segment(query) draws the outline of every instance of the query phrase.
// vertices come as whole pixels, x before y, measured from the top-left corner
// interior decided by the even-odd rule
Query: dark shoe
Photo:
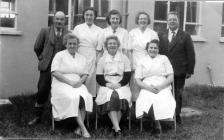
[[[178,123],[179,125],[183,123],[182,122],[180,115],[177,115],[176,118],[177,125]]]
[[[116,133],[114,130],[114,137],[119,138],[121,138],[122,135],[121,130],[118,130]]]
[[[39,117],[35,117],[35,118],[28,122],[28,124],[29,126],[39,124],[41,122],[41,118]]]

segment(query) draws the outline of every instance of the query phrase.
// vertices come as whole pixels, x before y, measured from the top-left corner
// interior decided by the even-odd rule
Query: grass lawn
[[[183,105],[193,107],[203,111],[203,115],[199,116],[184,117],[182,126],[178,124],[176,134],[175,133],[170,122],[165,122],[162,124],[163,128],[163,132],[160,139],[165,140],[224,140],[223,134],[224,98],[224,88],[218,87],[214,87],[193,85],[186,88],[184,93],[183,100]],[[4,105],[0,106],[0,136],[6,138],[29,138],[66,139],[71,139],[80,138],[73,133],[73,132],[77,124],[73,122],[73,118],[66,120],[62,122],[56,123],[56,127],[55,131],[51,131],[51,111],[49,103],[46,106],[45,112],[42,117],[43,122],[35,126],[26,126],[27,122],[33,117],[32,108],[34,104],[34,96],[17,96],[9,99],[13,103],[10,105]],[[129,132],[128,127],[128,121],[124,117],[121,123],[121,128],[123,128],[123,139],[156,139],[150,135],[151,130],[151,123],[148,121],[143,121],[143,130],[144,131],[140,132],[140,125],[139,121],[135,119],[134,114],[134,110],[132,110],[132,128]],[[113,138],[111,131],[111,124],[107,117],[99,117],[99,126],[98,130],[94,130],[95,117],[94,113],[89,115],[90,126],[89,128],[92,138],[99,139]]]

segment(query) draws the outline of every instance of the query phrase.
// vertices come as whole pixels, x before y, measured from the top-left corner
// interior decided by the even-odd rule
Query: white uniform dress
[[[92,112],[93,104],[92,97],[90,93],[88,91],[85,85],[82,85],[82,86],[78,88],[74,88],[71,86],[65,83],[60,81],[54,77],[53,77],[52,81],[51,90],[52,96],[51,98],[51,102],[53,110],[53,115],[56,121],[57,120],[62,120],[71,117],[76,117],[78,116],[78,112],[80,96],[84,99],[85,105],[85,110],[89,112]],[[63,50],[65,51],[58,52],[55,56],[52,62],[51,69],[52,72],[57,71],[61,73],[67,78],[74,81],[78,81],[79,80],[81,75],[89,73],[86,70],[86,61],[85,57],[77,53],[76,53],[74,59],[73,56],[67,51],[69,50]]]
[[[133,50],[132,57],[130,58],[132,70],[135,70],[138,62],[143,61],[141,58],[147,56],[146,45],[149,42],[154,39],[158,39],[159,40],[158,36],[156,32],[149,28],[145,28],[147,29],[143,32],[139,29],[141,28],[134,28],[136,29],[132,29],[129,33],[129,39],[128,44],[131,50]],[[132,100],[135,101],[139,95],[140,88],[136,85],[134,78],[134,74],[133,73],[132,78],[130,82],[130,85],[132,93]]]
[[[146,46],[147,43],[154,39],[158,39],[159,41],[158,34],[156,32],[149,28],[145,28],[147,29],[143,32],[139,29],[141,28],[134,28],[136,29],[132,29],[129,33],[129,39],[128,43],[130,48],[131,49],[133,50],[132,63],[133,64],[132,68],[135,69],[136,66],[140,59],[145,55],[147,55]]]
[[[118,83],[123,77],[123,73],[126,72],[131,72],[130,63],[127,57],[121,53],[120,52],[116,52],[118,53],[114,56],[114,58],[110,55],[108,53],[104,55],[104,56],[100,58],[97,67],[97,74],[102,74],[105,76],[105,80],[112,83]],[[100,86],[96,100],[97,105],[101,105],[110,101],[110,100],[113,90],[107,87],[101,86]],[[130,108],[131,106],[131,92],[128,84],[117,89],[116,90],[119,96],[119,99],[125,99],[128,101],[129,105]],[[112,75],[120,75],[118,76],[110,76]]]
[[[117,36],[121,44],[120,43],[119,51],[122,52],[122,49],[129,49],[128,46],[128,31],[126,29],[119,27],[118,27],[114,33],[113,28],[112,30],[111,26],[106,27],[108,28],[103,29],[101,34],[99,38],[99,43],[97,47],[97,50],[102,50],[103,47],[104,52],[108,52],[107,51],[104,47],[104,42],[105,42],[107,37],[113,35]]]
[[[79,25],[78,25],[74,28],[73,33],[78,37],[80,42],[80,46],[78,52],[83,55],[87,58],[87,62],[89,71],[89,75],[85,83],[89,91],[93,96],[94,98],[96,95],[96,74],[95,76],[96,68],[96,48],[98,44],[98,39],[100,34],[102,30],[101,28],[93,24],[90,28],[86,23],[84,23]]]
[[[150,108],[153,106],[155,120],[160,120],[165,119],[172,118],[174,115],[176,104],[174,97],[172,96],[171,87],[171,86],[161,90],[160,92],[156,94],[144,89],[141,89],[139,96],[137,99],[136,104],[136,115],[137,119],[142,117],[144,113],[148,113]],[[149,55],[143,59],[145,60],[140,62],[136,68],[136,73],[135,77],[138,78],[143,79],[143,83],[150,85],[159,85],[165,80],[167,75],[169,74],[173,74],[173,70],[170,62],[166,56],[164,55],[157,55],[156,57],[152,59]]]

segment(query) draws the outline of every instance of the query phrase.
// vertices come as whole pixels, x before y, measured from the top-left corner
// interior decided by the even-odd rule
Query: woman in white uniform
[[[98,44],[98,39],[102,29],[94,24],[94,18],[95,20],[97,16],[97,12],[94,8],[90,7],[88,8],[87,8],[83,11],[83,15],[85,23],[78,25],[74,28],[73,33],[79,38],[80,42],[80,46],[78,52],[83,55],[87,58],[87,62],[89,71],[89,75],[86,80],[85,85],[86,85],[88,90],[92,95],[94,98],[96,95],[96,79],[95,75],[96,69],[96,60],[98,53],[96,50],[96,48]]]
[[[131,73],[130,63],[127,57],[117,50],[120,45],[118,38],[115,36],[108,36],[110,37],[106,38],[105,44],[105,48],[106,48],[108,52],[104,56],[100,58],[97,67],[97,71],[96,75],[97,81],[100,86],[96,100],[96,102],[99,107],[99,113],[105,114],[109,114],[108,115],[113,125],[114,133],[115,136],[121,136],[121,130],[119,124],[123,113],[124,114],[131,106],[131,93],[130,89],[128,85],[129,81],[130,81]]]
[[[160,41],[156,40],[152,40],[151,42],[147,43],[146,48],[146,49],[148,53],[147,57],[146,57],[142,59],[144,61],[139,62],[136,68],[136,71],[135,76],[137,85],[141,88],[141,90],[139,96],[136,101],[136,117],[139,118],[143,117],[144,114],[150,115],[149,111],[153,111],[152,116],[155,120],[155,134],[158,135],[161,133],[161,128],[159,120],[167,119],[169,118],[173,118],[175,110],[176,105],[174,97],[172,95],[171,88],[171,84],[173,80],[173,69],[171,64],[167,57],[164,55],[160,55],[158,54],[159,50],[158,46]]]
[[[108,14],[106,18],[106,20],[109,26],[107,28],[103,29],[102,33],[99,38],[99,43],[97,47],[97,50],[104,52],[106,52],[107,51],[104,46],[104,43],[107,37],[113,35],[117,36],[120,42],[120,44],[119,51],[123,53],[123,54],[127,54],[128,49],[129,51],[128,44],[128,31],[120,26],[122,22],[122,16],[120,12],[116,10],[111,10]]]
[[[148,26],[151,22],[150,21],[150,15],[143,11],[140,12],[138,12],[135,18],[135,23],[139,26],[136,28],[132,29],[129,33],[129,39],[128,43],[131,50],[130,54],[129,52],[129,57],[131,61],[132,69],[132,71],[135,71],[137,63],[141,61],[141,58],[148,54],[147,53],[145,49],[146,43],[149,42],[154,39],[159,39],[157,33],[153,30],[148,27]],[[133,101],[136,101],[137,98],[140,90],[136,85],[135,81],[134,80],[134,74],[133,74],[131,82],[131,88],[133,95]]]
[[[93,105],[92,96],[88,91],[85,85],[83,84],[87,77],[88,73],[87,68],[86,70],[87,65],[86,58],[77,52],[79,44],[79,40],[73,33],[69,33],[63,37],[63,42],[67,49],[63,51],[57,53],[53,59],[51,67],[52,77],[53,77],[52,82],[52,87],[51,92],[52,94],[51,101],[53,112],[53,118],[57,121],[72,117],[75,117],[77,122],[79,126],[75,133],[87,138],[91,136],[90,135],[85,126],[84,123],[86,111],[92,112]]]

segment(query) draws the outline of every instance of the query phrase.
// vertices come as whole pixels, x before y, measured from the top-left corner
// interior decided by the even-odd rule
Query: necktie
[[[59,38],[60,38],[60,31],[57,31],[56,37]]]
[[[175,32],[173,31],[172,30],[172,34],[171,43],[173,41],[175,36]]]
[[[113,32],[114,35],[116,33],[116,29],[114,29]]]

